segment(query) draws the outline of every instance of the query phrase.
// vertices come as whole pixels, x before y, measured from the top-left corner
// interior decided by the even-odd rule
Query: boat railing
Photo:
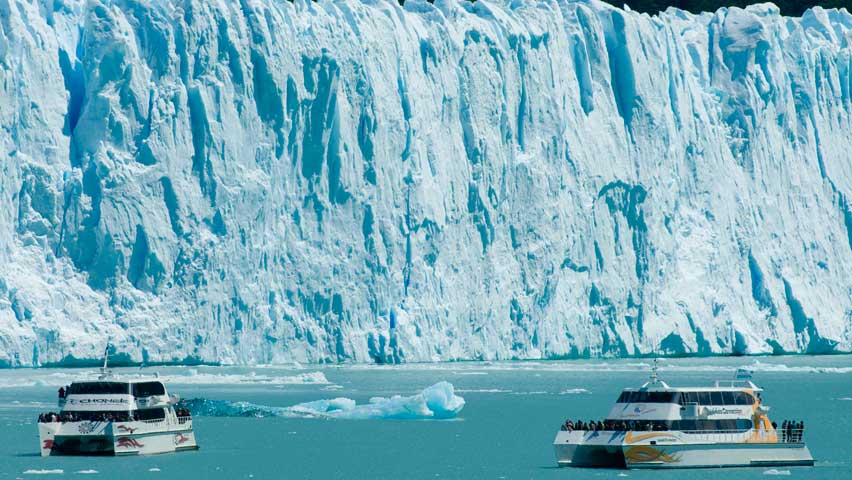
[[[687,430],[681,431],[681,433],[688,434],[694,439],[698,438],[702,440],[715,441],[762,441],[784,443],[803,443],[804,428],[794,428],[783,431],[781,429],[773,430],[765,430],[761,429],[755,430]]]
[[[776,430],[777,435],[779,443],[803,443],[804,427],[797,427],[793,428],[787,429],[780,428]]]
[[[754,436],[755,432],[750,430],[722,429],[720,430],[684,430],[680,432],[689,435],[689,440],[696,440],[714,442],[741,442]],[[768,432],[762,431],[757,431],[757,437],[761,440],[769,440]]]
[[[187,423],[191,421],[193,417],[189,416],[178,416],[177,419],[178,424],[182,425]]]
[[[146,424],[156,424],[165,423],[167,419],[163,418],[159,418],[157,419],[153,419],[139,420],[139,422]]]

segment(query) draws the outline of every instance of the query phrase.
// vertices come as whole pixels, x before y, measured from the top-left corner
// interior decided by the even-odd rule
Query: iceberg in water
[[[197,416],[250,417],[338,418],[349,419],[445,419],[454,418],[464,407],[465,401],[462,397],[455,395],[454,386],[448,382],[441,381],[412,396],[373,397],[367,404],[357,404],[355,400],[344,398],[324,399],[299,404],[288,407],[278,407],[259,405],[247,402],[234,402],[194,398],[182,401],[181,405]]]

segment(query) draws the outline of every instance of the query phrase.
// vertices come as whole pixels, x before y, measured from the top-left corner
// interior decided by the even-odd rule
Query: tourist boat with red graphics
[[[106,359],[98,377],[91,380],[76,381],[59,391],[59,413],[47,413],[40,415],[38,424],[41,456],[61,455],[137,455],[156,454],[198,449],[190,412],[176,407],[179,397],[169,394],[158,376],[146,377],[120,378],[108,370]]]
[[[566,421],[556,436],[553,446],[559,466],[624,468],[636,469],[767,466],[812,466],[814,460],[803,439],[804,423],[800,421],[783,421],[780,426],[768,418],[769,407],[764,405],[761,398],[763,390],[750,381],[750,371],[738,370],[734,380],[715,382],[714,386],[690,388],[671,387],[658,378],[655,360],[650,381],[637,389],[624,389],[605,421]]]

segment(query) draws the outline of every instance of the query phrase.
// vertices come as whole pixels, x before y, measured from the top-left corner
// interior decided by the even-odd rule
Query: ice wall
[[[0,0],[0,365],[35,365],[99,356],[108,337],[125,359],[140,361],[297,362],[370,362],[690,353],[830,352],[852,350],[852,16],[846,11],[811,9],[801,19],[780,17],[771,3],[696,15],[673,9],[653,18],[591,1],[438,1],[328,0],[203,0]]]

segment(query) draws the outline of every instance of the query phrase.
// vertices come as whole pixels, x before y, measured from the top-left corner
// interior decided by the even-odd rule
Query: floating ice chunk
[[[161,471],[160,468],[154,467],[153,468],[149,468],[148,472],[159,472]]]
[[[770,470],[763,471],[764,475],[791,475],[791,474],[790,470],[789,470],[768,469]]]
[[[290,376],[260,375],[255,372],[252,372],[246,375],[230,374],[214,374],[200,373],[196,370],[190,370],[189,375],[161,375],[161,378],[169,384],[183,385],[190,384],[209,384],[213,385],[230,384],[256,384],[279,385],[303,385],[307,384],[324,385],[331,384],[322,372],[308,372]]]
[[[100,473],[96,470],[92,469],[88,469],[84,470],[80,470],[74,473],[79,474],[96,474]]]
[[[233,402],[202,399],[191,399],[182,401],[181,405],[191,411],[194,415],[232,417],[259,417],[341,418],[350,419],[445,419],[455,417],[465,405],[464,399],[456,395],[453,385],[448,382],[439,382],[412,396],[373,397],[368,403],[359,405],[354,400],[344,397],[307,402],[288,407],[276,407],[259,405],[246,402]]]
[[[511,393],[511,390],[499,389],[493,388],[495,389],[457,389],[456,392],[463,393]]]
[[[64,474],[64,469],[29,469],[25,471],[24,470],[23,474],[28,475],[37,475],[58,474]]]
[[[586,394],[591,393],[591,392],[584,388],[572,388],[568,389],[565,389],[558,393],[561,395],[576,394]]]

